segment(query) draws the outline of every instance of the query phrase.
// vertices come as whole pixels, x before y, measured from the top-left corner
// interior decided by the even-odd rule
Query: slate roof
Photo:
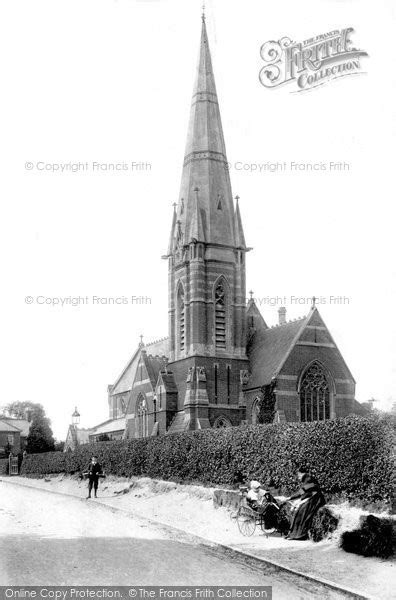
[[[256,331],[252,339],[248,349],[248,353],[251,367],[251,376],[246,389],[250,389],[269,384],[280,368],[291,348],[294,341],[306,325],[311,315],[311,314],[295,321],[290,321],[282,325]]]
[[[138,364],[139,364],[140,354],[142,350],[146,350],[147,354],[150,355],[167,356],[169,337],[165,337],[148,344],[139,345],[124,369],[115,382],[111,395],[113,395],[129,391],[131,390],[135,377]]]
[[[157,356],[155,355],[162,356],[167,356],[168,354],[169,337],[164,337],[157,340],[147,344],[144,344],[144,348],[149,355]]]
[[[265,321],[255,302],[253,298],[251,298],[248,303],[247,307],[246,316],[248,327],[252,324],[256,330],[260,329],[264,329],[269,328]]]
[[[22,437],[27,437],[29,433],[30,427],[30,422],[25,419],[10,418],[6,417],[7,418],[2,418],[1,421],[3,421],[11,425],[16,428],[20,431]]]
[[[123,417],[116,419],[111,419],[101,424],[94,428],[90,431],[90,435],[96,435],[115,432],[126,430],[125,429],[126,420],[125,417]]]
[[[136,373],[136,371],[139,361],[140,351],[139,347],[134,353],[132,357],[122,372],[117,379],[113,387],[111,394],[113,395],[131,390]]]
[[[167,363],[165,357],[154,356],[145,354],[144,356],[144,360],[148,375],[151,383],[154,389],[157,382],[160,371],[165,368]]]
[[[20,434],[20,429],[8,423],[6,419],[0,419],[0,432],[4,432],[11,433],[19,432]]]

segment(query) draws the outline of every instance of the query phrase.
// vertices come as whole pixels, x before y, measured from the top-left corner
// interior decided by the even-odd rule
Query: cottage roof
[[[4,432],[11,433],[19,432],[20,434],[20,429],[13,425],[9,423],[8,422],[6,419],[0,419],[0,432]]]
[[[8,418],[2,418],[1,420],[6,422],[19,430],[21,434],[21,437],[27,437],[29,433],[31,422],[25,419],[11,418],[6,417]]]

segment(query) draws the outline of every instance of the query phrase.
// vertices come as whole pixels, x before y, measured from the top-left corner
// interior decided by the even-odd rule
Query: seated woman
[[[291,496],[286,500],[297,500],[292,517],[290,530],[287,538],[291,540],[304,540],[308,538],[308,530],[315,514],[319,508],[325,504],[325,499],[318,483],[308,472],[306,469],[300,468],[297,473],[298,480],[300,481],[301,487],[299,491]]]

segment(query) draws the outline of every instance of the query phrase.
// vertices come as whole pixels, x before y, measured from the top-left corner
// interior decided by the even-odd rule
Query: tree
[[[37,453],[53,451],[55,447],[55,442],[49,419],[36,411],[33,416],[33,418],[30,427],[29,434],[27,438],[27,444],[26,449],[28,453]]]
[[[23,419],[30,418],[32,419],[35,415],[39,415],[45,418],[45,411],[42,405],[38,403],[34,403],[30,401],[14,401],[2,407],[2,413],[9,417]]]
[[[275,386],[275,382],[271,382],[270,384],[266,385],[261,388],[262,398],[259,404],[259,408],[258,421],[259,424],[272,423],[274,420],[276,412],[275,409],[276,399],[274,391]]]
[[[64,441],[55,440],[55,443],[54,450],[59,452],[63,452],[65,443]]]

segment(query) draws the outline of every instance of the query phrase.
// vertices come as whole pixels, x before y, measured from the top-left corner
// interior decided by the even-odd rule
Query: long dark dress
[[[308,530],[315,514],[319,508],[325,504],[325,499],[318,483],[314,478],[307,474],[303,478],[301,484],[301,491],[294,495],[289,499],[295,499],[299,498],[301,501],[305,500],[298,507],[292,519],[290,531],[288,537],[291,540],[303,540],[308,538]]]

